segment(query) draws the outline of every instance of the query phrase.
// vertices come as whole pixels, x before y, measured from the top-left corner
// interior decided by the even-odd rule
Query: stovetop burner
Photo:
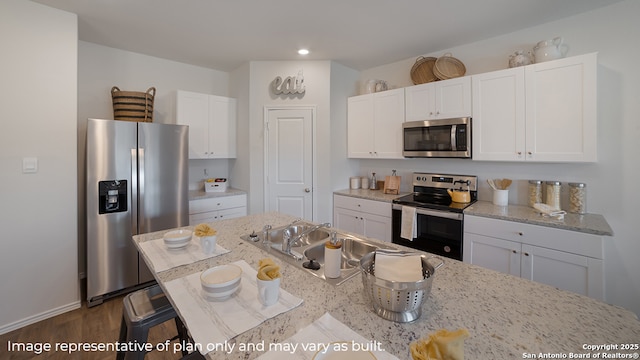
[[[393,203],[410,206],[448,211],[461,213],[467,207],[477,201],[477,177],[464,175],[448,175],[421,173],[413,173],[413,179],[414,193],[393,200]],[[467,203],[461,203],[453,202],[446,189],[468,190],[471,195],[471,202]]]

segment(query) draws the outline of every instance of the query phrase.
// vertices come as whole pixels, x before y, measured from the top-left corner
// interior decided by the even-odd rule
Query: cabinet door
[[[217,220],[220,220],[236,218],[244,216],[246,216],[246,207],[240,207],[238,208],[234,208],[222,210],[221,209],[218,213]]]
[[[596,132],[597,110],[596,86],[597,54],[579,56],[532,65],[525,68],[526,99],[526,155],[535,161],[576,162],[593,162],[597,161]]]
[[[374,134],[373,119],[374,115],[373,100],[373,94],[369,94],[358,96],[348,98],[347,132],[347,145],[349,158],[369,158],[373,157],[374,145]]]
[[[210,212],[206,212],[195,214],[190,214],[189,217],[189,224],[190,226],[194,226],[203,223],[209,223],[214,221],[217,220],[218,215],[218,211],[208,211]]]
[[[555,250],[527,245],[522,245],[522,261],[521,276],[524,278],[588,296],[600,300],[604,300],[603,277],[603,264],[602,260],[587,257]]]
[[[472,113],[471,108],[472,104],[471,97],[471,77],[461,77],[438,82],[435,83],[435,119],[442,119],[460,117],[469,117]]]
[[[473,160],[493,160],[513,161],[524,160],[525,142],[525,102],[524,68],[514,68],[505,70],[482,74],[473,76],[472,92],[473,91],[472,148]]]
[[[402,153],[402,147],[403,135],[402,124],[404,121],[404,89],[395,89],[374,94],[374,120],[373,124],[374,142],[374,157],[391,159],[398,158],[403,158]]]
[[[361,214],[361,220],[363,223],[363,230],[362,234],[365,236],[387,242],[391,242],[392,238],[391,229],[391,217],[387,217],[373,214],[363,213],[365,214]]]
[[[208,158],[236,158],[236,99],[211,95],[209,98],[209,130],[208,141],[209,147]]]
[[[466,232],[464,233],[463,256],[463,261],[469,263],[516,276],[520,276],[521,270],[520,256],[521,244],[511,241]]]
[[[201,159],[208,158],[209,146],[209,96],[205,94],[196,93],[184,91],[178,91],[176,102],[176,124],[189,125],[189,159]]]
[[[405,88],[405,121],[421,121],[435,118],[435,91],[436,93],[435,83],[426,83]]]
[[[359,212],[347,209],[339,208],[334,208],[334,227],[350,232],[364,235],[364,222],[362,221],[362,217]]]

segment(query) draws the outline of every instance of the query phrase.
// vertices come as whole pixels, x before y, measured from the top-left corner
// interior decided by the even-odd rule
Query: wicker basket
[[[433,68],[435,63],[437,59],[434,57],[421,57],[417,58],[417,59],[410,72],[411,78],[415,86],[416,85],[431,82],[439,80],[433,73]]]
[[[463,63],[459,60],[453,57],[450,53],[447,53],[443,56],[438,58],[435,62],[433,69],[433,73],[438,79],[443,80],[464,76],[466,72],[466,68]]]
[[[139,122],[152,122],[153,118],[153,106],[156,89],[152,87],[145,92],[125,91],[121,91],[118,87],[114,86],[111,90],[113,104],[114,120],[121,120]]]

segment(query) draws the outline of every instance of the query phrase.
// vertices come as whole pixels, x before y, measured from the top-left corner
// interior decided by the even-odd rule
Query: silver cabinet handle
[[[306,188],[303,190],[307,193],[311,192],[311,189],[310,188]]]

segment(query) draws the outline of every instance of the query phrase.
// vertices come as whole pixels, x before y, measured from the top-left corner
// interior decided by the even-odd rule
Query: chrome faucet
[[[307,229],[301,233],[297,235],[292,237],[291,234],[290,226],[286,228],[283,232],[282,252],[290,255],[294,255],[291,250],[292,245],[299,241],[303,237],[316,230],[323,227],[327,228],[331,228],[331,223],[325,223],[321,224],[315,225]]]

